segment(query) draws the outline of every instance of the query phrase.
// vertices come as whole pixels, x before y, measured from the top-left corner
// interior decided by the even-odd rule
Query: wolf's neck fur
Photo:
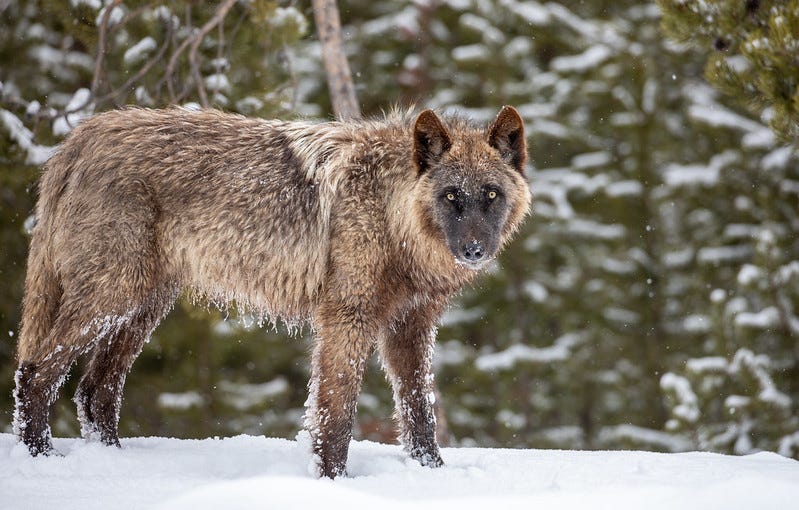
[[[292,149],[304,163],[304,170],[308,181],[320,183],[319,197],[322,216],[327,218],[347,190],[342,188],[355,173],[358,179],[370,180],[384,207],[386,231],[391,237],[384,248],[396,261],[398,267],[420,286],[458,287],[473,278],[475,272],[457,265],[441,234],[427,219],[420,194],[430,191],[423,189],[424,183],[414,162],[412,119],[400,113],[394,113],[383,119],[316,124],[308,123],[283,123],[280,130],[289,137]]]

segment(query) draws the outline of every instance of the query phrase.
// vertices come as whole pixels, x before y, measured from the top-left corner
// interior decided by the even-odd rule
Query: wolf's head
[[[526,157],[526,144],[522,119],[513,107],[504,106],[492,124],[484,131],[471,128],[461,121],[452,121],[447,128],[432,110],[426,110],[420,113],[414,125],[414,161],[425,191],[424,212],[429,230],[443,237],[456,262],[472,269],[479,269],[496,256],[500,248],[518,226],[529,207],[530,195],[524,172]]]

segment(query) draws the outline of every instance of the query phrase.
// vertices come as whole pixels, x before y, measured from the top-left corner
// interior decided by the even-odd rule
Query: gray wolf
[[[15,431],[33,455],[53,452],[47,414],[67,371],[81,354],[90,358],[75,396],[82,433],[119,446],[118,423],[124,380],[142,346],[182,292],[194,291],[217,303],[235,303],[267,318],[309,322],[316,336],[305,424],[311,435],[319,475],[331,477],[344,474],[356,402],[366,361],[376,346],[393,387],[401,440],[411,457],[430,467],[443,464],[435,436],[431,362],[437,321],[451,296],[477,275],[516,231],[529,209],[530,195],[524,172],[526,149],[523,122],[514,108],[505,106],[486,129],[458,117],[441,117],[427,109],[414,117],[395,113],[376,120],[317,123],[253,119],[214,111],[127,109],[99,114],[78,126],[44,167],[27,267],[15,386]]]

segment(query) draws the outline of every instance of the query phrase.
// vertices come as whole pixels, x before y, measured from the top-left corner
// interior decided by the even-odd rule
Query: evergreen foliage
[[[763,114],[777,134],[793,144],[799,140],[799,67],[796,62],[799,51],[799,0],[723,0],[710,2],[702,0],[657,0],[663,14],[662,26],[668,35],[679,41],[690,43],[709,53],[705,69],[705,77],[719,90],[752,109],[757,114]]]

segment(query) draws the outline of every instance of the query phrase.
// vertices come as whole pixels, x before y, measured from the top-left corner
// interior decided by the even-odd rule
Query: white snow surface
[[[351,444],[347,478],[317,480],[309,474],[308,440],[292,441],[249,436],[221,439],[187,440],[160,438],[123,438],[121,450],[77,439],[55,439],[54,445],[65,456],[31,458],[12,434],[0,434],[0,508],[12,510],[56,509],[151,509],[174,510],[347,508],[484,510],[487,505],[505,509],[529,509],[534,508],[639,510],[792,508],[799,496],[799,462],[767,452],[741,457],[704,453],[663,454],[638,451],[572,451],[445,448],[442,453],[447,465],[438,469],[426,468],[407,458],[399,446],[360,441]]]

